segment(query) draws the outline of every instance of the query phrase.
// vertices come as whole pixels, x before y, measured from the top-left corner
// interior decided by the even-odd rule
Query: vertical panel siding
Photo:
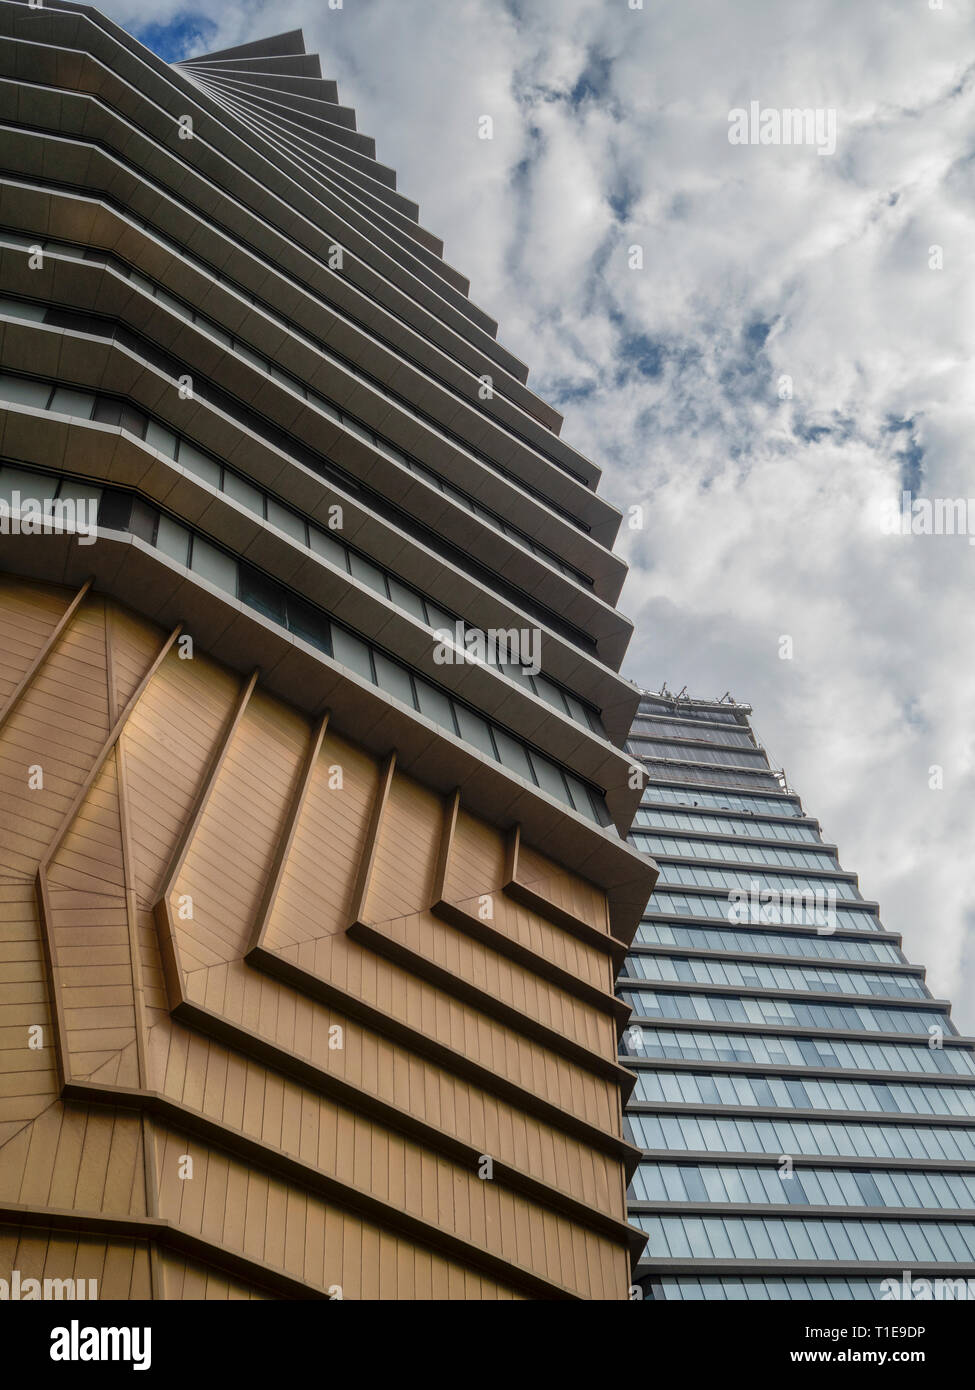
[[[174,889],[176,893],[192,897],[193,921],[178,922],[180,945],[187,958],[184,969],[200,969],[241,956],[249,945],[251,932],[294,788],[308,734],[307,722],[267,697],[256,692],[241,721]]]
[[[560,907],[578,917],[599,931],[608,932],[608,916],[605,896],[591,884],[577,875],[571,874],[523,844],[519,856],[518,879]]]
[[[12,1225],[0,1227],[0,1277],[9,1281],[14,1270],[20,1270],[21,1279],[80,1280],[95,1281],[97,1301],[114,1299],[143,1300],[151,1297],[148,1246],[146,1242],[116,1238],[109,1240],[87,1235],[66,1235],[62,1232],[47,1232],[33,1227]]]
[[[31,668],[69,605],[72,596],[65,591],[42,588],[3,577],[0,581],[0,649],[3,653],[3,661],[0,665],[0,710]]]
[[[0,837],[0,1003],[0,1197],[33,1205],[144,1215],[150,1178],[153,1209],[191,1233],[321,1289],[340,1284],[346,1297],[490,1298],[522,1296],[510,1286],[356,1214],[354,1193],[368,1195],[587,1298],[624,1297],[629,1277],[625,1245],[501,1182],[484,1182],[466,1164],[171,1017],[154,904],[239,698],[241,682],[198,652],[190,662],[171,652],[157,670],[63,836],[48,872],[51,938],[58,971],[69,1073],[103,1089],[137,1087],[143,1032],[148,1088],[226,1128],[228,1149],[201,1142],[156,1117],[148,1151],[137,1112],[58,1101],[34,873],[118,716],[155,658],[163,636],[149,623],[91,597],[83,602],[0,737],[0,783],[8,789]],[[190,1002],[357,1089],[602,1212],[622,1216],[621,1162],[604,1152],[245,962],[290,823],[312,736],[308,721],[258,689],[239,722],[176,880],[176,894],[192,897],[192,917],[174,919],[176,948]],[[267,917],[263,946],[341,991],[612,1134],[619,1130],[616,1086],[345,935],[382,780],[379,762],[330,729],[320,750]],[[612,1023],[600,1011],[430,913],[444,828],[443,799],[396,772],[379,826],[361,915],[420,957],[599,1054],[613,1056]],[[444,891],[458,900],[494,894],[495,928],[592,983],[602,965],[592,947],[503,895],[505,836],[461,810]],[[76,1247],[118,1297],[149,1296],[149,1241],[94,1241],[59,1235],[58,1263]],[[265,1297],[261,1286],[164,1247],[156,1244],[157,1297]],[[353,1206],[323,1200],[311,1188],[232,1155],[235,1131],[285,1157],[347,1186]],[[64,610],[65,595],[39,589],[37,632],[20,650],[20,670]],[[565,875],[564,902],[599,919],[582,882]],[[44,794],[26,791],[27,761],[46,761]],[[47,1026],[46,1050],[28,1053],[25,1029],[35,1020]],[[34,621],[29,585],[10,623]],[[194,1179],[180,1182],[176,1162],[184,1152],[194,1156]],[[554,883],[553,867],[529,856],[529,868]],[[343,1027],[343,1049],[328,1047],[333,1024]]]
[[[375,1298],[380,1296],[407,1299],[414,1297],[416,1249],[412,1242],[381,1230],[373,1224],[292,1186],[274,1196],[275,1180],[168,1127],[159,1127],[157,1134],[157,1159],[160,1175],[161,1213],[193,1232],[322,1289],[340,1287],[345,1298]],[[195,1185],[209,1186],[212,1165],[216,1187],[226,1198],[221,1202],[203,1202],[192,1193]],[[449,1280],[458,1288],[466,1271],[453,1260],[443,1260]],[[499,1297],[499,1284],[478,1274],[475,1281],[485,1297]],[[377,1245],[386,1252],[378,1263],[365,1264],[359,1252]],[[193,1158],[193,1178],[182,1180],[177,1176],[186,1154]],[[273,1264],[272,1255],[281,1259],[280,1265]]]
[[[123,734],[137,895],[148,906],[162,886],[162,878],[192,810],[208,766],[239,693],[239,681],[198,653],[188,661],[171,651],[135,709]]]
[[[87,774],[109,729],[106,679],[104,617],[101,602],[94,601],[82,608],[0,733],[0,874],[30,877]],[[28,789],[29,768],[37,766],[43,769],[43,789]]]
[[[505,880],[506,855],[504,840],[496,833],[491,833],[486,826],[461,808],[457,815],[452,846],[445,878],[445,897],[452,902],[470,896],[472,884],[481,885],[481,892],[500,892]]]
[[[0,1199],[25,1205],[63,1209],[74,1207],[90,1212],[109,1212],[120,1215],[145,1215],[145,1192],[140,1117],[130,1112],[56,1102],[0,1149]]]
[[[477,1176],[476,1165],[460,1166],[354,1112],[227,1050],[222,1045],[188,1034],[185,1054],[167,1077],[167,1093],[183,1104],[242,1131],[245,1135],[416,1217],[455,1234],[503,1258],[514,1260],[559,1283],[564,1273],[557,1251],[563,1245],[571,1248],[577,1234],[565,1216],[539,1213],[529,1201]],[[170,1152],[165,1161],[173,1166],[161,1174],[164,1205],[179,1195],[180,1224],[204,1218],[204,1203],[214,1200],[212,1185],[178,1179],[177,1160]],[[600,1237],[595,1240],[596,1264],[616,1259],[616,1250]],[[198,1140],[186,1140],[190,1156],[202,1151]],[[248,1218],[245,1213],[241,1249],[245,1249]],[[224,1169],[217,1165],[218,1180],[222,1190]]]
[[[379,771],[374,760],[328,732],[318,759],[270,920],[266,941],[270,947],[284,947],[345,931],[350,921],[352,891],[379,780]]]
[[[158,1265],[163,1285],[162,1296],[168,1299],[214,1300],[219,1301],[235,1300],[266,1301],[271,1295],[254,1286],[188,1258],[162,1249],[158,1255]]]
[[[0,1145],[4,1144],[27,1121],[32,1119],[57,1097],[57,1083],[53,1030],[49,1004],[49,991],[33,882],[0,879],[0,991],[4,1000],[0,1013]],[[37,1050],[29,1045],[31,1026],[40,1026],[43,1047]]]
[[[397,773],[393,779],[379,831],[377,846],[363,912],[366,921],[383,922],[429,906],[432,899],[433,875],[443,829],[443,799]]]

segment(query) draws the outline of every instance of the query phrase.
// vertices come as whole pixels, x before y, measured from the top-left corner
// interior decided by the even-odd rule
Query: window
[[[9,505],[12,501],[14,493],[19,493],[21,499],[30,498],[40,500],[45,496],[53,496],[57,480],[53,478],[47,479],[34,472],[18,469],[5,463],[0,470],[0,498]],[[44,482],[48,482],[48,490],[45,491]]]
[[[338,661],[371,683],[374,682],[369,646],[343,628],[336,625],[332,635],[334,657]]]
[[[975,1076],[975,1057],[962,1047],[944,1047],[936,1051],[915,1043],[862,1042],[843,1039],[799,1038],[769,1034],[710,1033],[696,1030],[671,1030],[632,1023],[624,1032],[620,1045],[622,1055],[704,1061],[756,1062],[760,1065],[784,1065],[833,1070],[913,1072],[968,1077]]]
[[[455,708],[461,737],[492,760],[497,760],[489,726],[485,720],[466,707],[458,704]]]
[[[309,527],[304,518],[178,435],[126,402],[64,387],[52,389],[47,383],[0,374],[0,399],[5,391],[8,400],[56,410],[128,430],[166,457],[175,458],[185,468],[287,534],[353,575],[421,621],[453,631],[458,620],[406,585],[395,580],[381,568],[316,527]],[[601,734],[599,717],[552,683],[545,682],[546,698],[559,710],[570,709],[573,719]],[[513,676],[534,690],[533,680],[518,669]],[[121,512],[113,511],[111,504],[105,514],[115,516],[114,525],[122,525]],[[568,799],[560,779],[557,795],[564,801]],[[576,799],[574,804],[589,807],[589,797]],[[145,523],[138,534],[148,535]],[[146,282],[150,292],[155,292],[150,282]]]
[[[761,890],[786,891],[807,895],[825,895],[828,891],[845,900],[861,900],[861,895],[853,882],[836,878],[810,878],[765,871],[748,872],[699,864],[688,865],[664,861],[660,866],[660,883],[723,889],[736,888],[749,891],[753,882],[758,880]]]
[[[178,448],[178,440],[175,433],[156,421],[150,420],[147,426],[146,435],[146,443],[159,452],[172,459],[176,459]]]
[[[228,496],[258,516],[263,517],[264,513],[264,502],[265,494],[250,482],[229,470],[225,469],[223,479],[223,489]]]
[[[96,398],[94,393],[58,386],[54,390],[51,402],[48,408],[53,411],[89,420],[93,414]]]
[[[289,508],[285,507],[269,496],[267,496],[267,518],[268,522],[301,544],[306,544],[306,525],[304,520]]]
[[[228,555],[199,536],[194,534],[192,547],[191,566],[193,571],[217,587],[237,596],[237,563]]]
[[[133,498],[128,523],[128,528],[132,533],[149,544],[154,544],[156,523],[158,515],[157,511],[139,498]]]
[[[178,461],[181,467],[193,473],[202,479],[215,489],[220,490],[221,472],[220,467],[215,461],[187,441],[181,438],[179,444]]]
[[[776,798],[746,795],[731,790],[713,791],[687,787],[675,787],[654,783],[645,789],[642,799],[642,805],[657,803],[674,804],[695,807],[707,807],[756,815],[767,815],[799,817],[803,814],[799,803],[786,797]]]
[[[663,915],[710,918],[728,924],[729,901],[726,897],[679,893],[656,887],[649,903],[650,910]],[[838,928],[862,931],[876,931],[883,930],[881,921],[868,910],[858,910],[841,906],[830,910]],[[793,910],[792,904],[784,901],[781,907],[775,903],[767,908],[763,906],[760,913],[762,925],[792,925],[797,909]]]
[[[190,532],[184,527],[164,515],[160,515],[157,528],[156,545],[163,553],[184,566],[188,563]]]
[[[820,935],[810,932],[787,935],[733,927],[729,925],[711,927],[680,923],[666,923],[645,919],[639,924],[633,945],[656,945],[683,946],[693,950],[706,950],[774,955],[844,959],[853,961],[903,963],[903,957],[893,943]]]
[[[559,800],[564,801],[568,798],[560,770],[553,764],[537,753],[533,752],[531,756],[538,783],[542,789]]]
[[[376,682],[381,689],[411,708],[416,708],[410,674],[402,667],[376,650],[373,654],[376,672]]]
[[[419,594],[400,582],[390,575],[387,580],[391,601],[404,611],[408,613],[422,622],[426,623],[426,616],[424,602]]]
[[[623,965],[623,977],[663,982],[680,980],[684,982],[845,994],[857,994],[874,998],[885,996],[896,998],[931,998],[922,981],[916,976],[845,970],[829,970],[819,966],[802,967],[731,961],[702,960],[640,953],[628,956]]]
[[[499,755],[502,765],[531,783],[535,783],[535,778],[531,768],[525,748],[502,730],[495,728],[493,732]]]
[[[51,390],[49,383],[22,378],[3,373],[0,377],[0,394],[3,400],[17,405],[28,406],[38,409],[46,409]]]
[[[273,621],[283,625],[286,621],[285,592],[282,587],[259,571],[248,565],[242,563],[240,567],[239,582],[239,596],[242,602],[260,612]],[[197,542],[194,540],[194,569],[197,568],[195,555]]]
[[[731,862],[789,867],[802,871],[807,869],[838,870],[839,866],[834,855],[826,850],[815,850],[797,846],[785,848],[743,843],[652,834],[637,831],[632,833],[631,838],[636,847],[658,858],[665,857],[698,859],[713,862]]]
[[[420,712],[451,733],[456,733],[451,702],[445,694],[418,677],[413,677],[418,700]]]
[[[97,505],[102,495],[101,487],[89,483],[62,478],[59,483],[57,495],[59,500],[73,500],[77,502],[91,502]]]
[[[380,568],[354,551],[349,551],[349,561],[351,573],[354,577],[367,585],[375,591],[386,597],[386,586],[384,573]]]
[[[332,655],[331,626],[324,614],[300,598],[289,593],[287,597],[287,625],[296,636],[330,656]]]
[[[343,545],[337,541],[328,533],[314,526],[310,526],[309,531],[310,548],[313,552],[341,570],[348,572],[348,553]]]

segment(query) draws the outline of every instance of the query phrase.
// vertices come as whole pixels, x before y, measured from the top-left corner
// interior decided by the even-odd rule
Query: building
[[[651,1300],[938,1298],[934,1283],[975,1277],[975,1052],[950,1021],[948,1002],[931,997],[921,969],[905,960],[900,937],[884,929],[877,903],[867,900],[781,773],[774,771],[750,727],[748,706],[646,693],[627,745],[650,774],[630,841],[659,862],[660,877],[618,981],[621,996],[634,1007],[621,1052],[638,1079],[626,1113],[627,1133],[644,1153],[630,1190],[630,1219],[650,1237],[636,1279]]]
[[[634,1080],[616,1056],[626,1011],[613,982],[652,885],[656,869],[624,839],[640,795],[640,772],[624,749],[639,694],[618,672],[632,628],[615,607],[626,569],[612,550],[621,515],[598,495],[599,470],[560,438],[561,417],[537,395],[377,152],[296,32],[170,67],[92,8],[0,2],[0,904],[0,1278],[95,1281],[98,1298],[627,1298],[643,1236],[626,1223],[625,1190],[640,1153],[622,1134],[622,1103]]]

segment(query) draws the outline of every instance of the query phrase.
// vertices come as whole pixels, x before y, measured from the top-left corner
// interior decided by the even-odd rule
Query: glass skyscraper
[[[975,1276],[975,1052],[950,1021],[948,1003],[931,997],[922,969],[906,961],[899,937],[885,929],[877,903],[868,901],[782,774],[775,771],[750,727],[748,705],[644,694],[627,745],[650,775],[629,839],[658,862],[660,876],[621,972],[618,991],[634,1012],[621,1044],[622,1059],[637,1074],[624,1125],[644,1155],[629,1188],[629,1217],[649,1238],[636,1275],[641,1294],[648,1299],[872,1299],[928,1296],[925,1281]]]

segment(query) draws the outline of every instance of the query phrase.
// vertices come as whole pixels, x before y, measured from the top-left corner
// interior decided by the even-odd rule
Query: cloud
[[[184,7],[130,0],[106,8],[127,27],[210,22],[206,46],[225,46],[300,25],[378,149],[473,286],[473,298],[501,322],[501,338],[532,367],[531,384],[566,413],[565,437],[606,468],[603,491],[620,505],[642,504],[646,526],[622,537],[632,569],[622,601],[638,627],[624,670],[639,683],[719,696],[726,689],[754,705],[756,727],[860,880],[939,994],[954,997],[959,1023],[975,1028],[969,863],[975,784],[975,549],[962,537],[883,536],[877,518],[905,485],[930,496],[975,497],[971,451],[975,161],[971,144],[974,74],[964,66],[975,25],[965,6],[890,0],[881,8],[829,0],[741,0],[732,7],[702,0],[632,10],[625,0],[424,0],[347,0],[339,11],[312,0]],[[837,152],[821,157],[813,146],[729,145],[728,111],[756,101],[768,109],[815,107],[836,111]],[[494,117],[494,141],[476,140],[479,115]],[[779,660],[780,636],[794,638],[795,659]],[[931,767],[944,768],[943,790],[929,789]],[[630,247],[642,247],[643,270],[630,269]]]

